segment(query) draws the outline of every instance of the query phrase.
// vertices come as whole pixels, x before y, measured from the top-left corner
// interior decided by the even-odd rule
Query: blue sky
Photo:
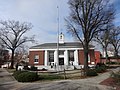
[[[60,32],[62,31],[65,35],[65,40],[68,41],[73,41],[73,37],[68,35],[66,32],[64,17],[65,19],[69,14],[69,8],[68,3],[67,5],[68,0],[0,0],[0,19],[5,20],[18,20],[22,22],[29,22],[33,24],[33,27],[31,31],[26,34],[29,35],[34,35],[37,37],[35,38],[40,45],[40,43],[51,42],[56,42],[57,40],[57,19],[58,13],[57,4],[59,7],[60,25]],[[111,3],[115,3],[115,7],[117,12],[116,13],[116,17],[115,21],[116,25],[120,25],[120,0],[110,0]]]

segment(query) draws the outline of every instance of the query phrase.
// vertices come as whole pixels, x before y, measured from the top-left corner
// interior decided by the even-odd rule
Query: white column
[[[57,56],[58,52],[56,49],[54,52],[54,62],[57,66],[58,64],[58,54]]]
[[[74,65],[78,65],[79,61],[78,63],[78,50],[75,50],[74,53]]]
[[[64,65],[68,65],[68,50],[65,50],[64,55]]]
[[[49,51],[45,50],[45,58],[44,65],[47,66],[48,64],[48,52]]]

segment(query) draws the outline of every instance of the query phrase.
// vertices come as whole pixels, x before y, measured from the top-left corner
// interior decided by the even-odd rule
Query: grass
[[[69,71],[69,73],[67,72],[66,71],[65,76],[63,72],[61,73],[56,74],[58,73],[48,73],[50,72],[44,73],[38,73],[39,75],[39,79],[43,81],[48,80],[48,81],[55,80],[69,79],[81,79],[80,71],[74,72]]]
[[[83,77],[81,74],[81,71],[79,70],[76,70],[72,71],[66,71],[65,76],[63,72],[56,73],[46,72],[38,72],[39,77],[37,81],[38,82],[44,81],[42,82],[46,81],[44,82],[49,81],[59,80],[70,79],[82,79],[87,77]],[[12,73],[16,70],[14,69],[8,69],[6,70],[10,73]]]
[[[74,80],[75,79],[82,79],[87,77],[85,77],[81,76],[80,72],[81,73],[79,69],[78,71],[72,72],[74,71],[70,72],[72,71],[66,72],[65,76],[64,73],[58,73],[60,74],[52,73],[48,73],[50,72],[44,73],[39,73],[39,81],[52,81],[57,80],[70,79]],[[66,79],[65,77],[66,75]]]
[[[39,75],[39,80],[58,80],[63,79],[65,78],[61,75],[49,75],[45,74],[47,75]]]

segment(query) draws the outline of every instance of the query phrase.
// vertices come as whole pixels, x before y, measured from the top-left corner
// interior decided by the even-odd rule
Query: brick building
[[[9,55],[9,51],[8,50],[4,50],[0,49],[0,67],[6,63],[7,62],[8,62],[10,56]]]
[[[95,63],[97,64],[98,63],[102,63],[101,58],[101,52],[99,51],[95,51]]]
[[[84,63],[84,53],[83,48],[81,43],[77,42],[64,42],[64,35],[61,33],[59,37],[59,48],[57,47],[57,43],[45,43],[40,45],[34,46],[29,49],[29,64],[32,65],[33,65],[41,69],[42,68],[50,69],[54,68],[58,68],[62,66],[64,66],[64,68],[68,69],[79,68],[83,67]],[[94,50],[94,46],[90,45],[89,48],[90,48],[89,55],[88,54],[89,59],[88,62],[90,66],[93,65],[95,65],[95,59]],[[59,50],[59,54],[58,56],[58,52]]]

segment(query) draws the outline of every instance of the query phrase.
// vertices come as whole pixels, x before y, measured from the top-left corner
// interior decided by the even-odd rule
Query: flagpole
[[[57,6],[58,15],[57,20],[58,25],[57,28],[57,65],[59,65],[59,6]]]

